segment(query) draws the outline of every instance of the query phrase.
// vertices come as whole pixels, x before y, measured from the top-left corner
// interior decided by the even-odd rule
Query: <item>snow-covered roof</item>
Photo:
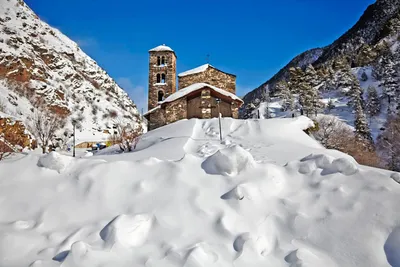
[[[161,107],[159,105],[154,108],[150,110],[143,114],[143,116],[147,116],[145,115],[152,113]]]
[[[160,102],[160,104],[161,104],[174,101],[191,93],[197,90],[201,89],[205,87],[208,87],[218,93],[231,98],[233,100],[235,100],[243,102],[238,96],[227,91],[208,84],[206,83],[196,83],[191,85],[180,90],[166,98],[164,101]]]
[[[183,72],[177,75],[180,77],[189,75],[203,72],[207,70],[209,66],[210,67],[213,67],[209,64],[206,64],[202,65],[193,69]]]
[[[162,45],[160,45],[154,48],[149,50],[149,52],[154,52],[167,51],[174,52],[174,50],[173,50],[169,47],[164,44]]]

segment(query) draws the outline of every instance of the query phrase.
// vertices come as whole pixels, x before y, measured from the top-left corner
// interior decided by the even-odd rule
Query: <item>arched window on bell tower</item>
[[[157,59],[157,66],[160,66],[161,62],[160,56],[158,56]]]
[[[165,61],[165,57],[163,56],[162,56],[161,60],[161,64],[163,67],[166,63]]]
[[[166,83],[166,75],[163,73],[161,76],[161,83]]]
[[[161,75],[159,74],[157,74],[156,78],[157,76],[156,81],[156,83],[160,83],[161,81]]]
[[[161,90],[159,90],[158,93],[158,102],[160,102],[164,100],[164,92]]]

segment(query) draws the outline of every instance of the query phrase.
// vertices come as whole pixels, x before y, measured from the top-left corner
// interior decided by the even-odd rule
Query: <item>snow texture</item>
[[[247,120],[222,119],[223,142],[219,141],[218,119],[202,120],[183,120],[146,133],[132,153],[115,154],[112,147],[105,149],[88,158],[73,158],[65,164],[64,158],[54,152],[43,157],[32,153],[0,162],[0,266],[67,267],[120,267],[143,266],[149,267],[252,266],[296,267],[303,266],[326,266],[330,267],[349,266],[399,266],[400,226],[400,187],[393,172],[358,165],[350,156],[337,151],[325,149],[303,131],[314,124],[307,117],[291,119]],[[61,173],[45,168],[64,169]],[[38,167],[38,159],[46,168]]]
[[[181,77],[190,75],[203,72],[207,70],[209,67],[213,67],[209,64],[206,64],[202,65],[193,69],[183,72],[179,74],[178,73],[178,77]]]

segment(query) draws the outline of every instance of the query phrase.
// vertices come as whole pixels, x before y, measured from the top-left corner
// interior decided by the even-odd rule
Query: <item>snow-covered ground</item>
[[[337,151],[326,150],[302,131],[313,123],[303,116],[293,119],[247,120],[222,119],[223,143],[219,142],[218,120],[184,120],[150,132],[143,136],[134,153],[116,154],[114,148],[109,148],[89,157],[72,158],[63,154],[53,153],[42,156],[34,153],[0,162],[0,266],[68,267],[127,266],[165,267],[170,266],[200,267],[207,266],[329,266],[400,266],[399,248],[400,244],[400,185],[393,180],[400,180],[400,174],[358,165],[352,158]]]

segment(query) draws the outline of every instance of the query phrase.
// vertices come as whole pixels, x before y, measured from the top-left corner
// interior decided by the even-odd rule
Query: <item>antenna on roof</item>
[[[209,64],[210,58],[210,54],[207,54],[206,57],[207,64]]]

